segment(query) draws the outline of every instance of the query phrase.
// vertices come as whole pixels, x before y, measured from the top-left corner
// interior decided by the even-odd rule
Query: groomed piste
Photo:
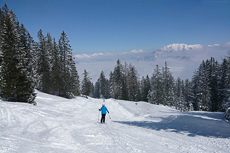
[[[106,99],[104,103],[109,110],[111,119],[110,119],[107,113],[106,120],[106,124],[100,124],[99,120],[100,118],[98,109],[102,106],[103,99],[98,99],[79,97],[71,99],[66,99],[59,97],[46,94],[36,91],[38,93],[36,98],[37,106],[24,103],[16,103],[0,101],[0,152],[3,153],[59,153],[115,153],[130,153],[134,152],[147,153],[199,153],[207,152],[226,153],[230,151],[230,123],[224,120],[224,113],[198,112],[181,112],[172,108],[159,105],[150,104],[145,102],[134,102],[111,99]]]

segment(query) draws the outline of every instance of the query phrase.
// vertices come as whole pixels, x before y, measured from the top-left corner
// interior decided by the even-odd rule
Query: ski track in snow
[[[98,99],[78,97],[70,100],[42,93],[37,91],[38,93],[36,100],[37,106],[21,103],[13,103],[0,101],[0,153],[41,153],[45,152],[56,153],[70,153],[74,152],[91,153],[105,153],[109,152],[120,153],[129,153],[133,152],[148,153],[165,153],[169,152],[176,153],[180,152],[195,153],[201,153],[206,152],[211,153],[226,153],[230,152],[230,123],[223,120],[223,113],[199,112],[180,112],[172,108],[159,105],[154,105],[143,102],[132,102],[110,99],[104,101],[110,113],[106,115],[106,124],[100,124],[99,109],[104,100]]]

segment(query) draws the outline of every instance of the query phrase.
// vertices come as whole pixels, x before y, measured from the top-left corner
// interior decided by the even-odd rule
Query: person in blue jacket
[[[105,118],[107,111],[109,113],[108,109],[105,107],[105,104],[102,104],[102,107],[98,110],[101,111],[101,123],[105,123]]]

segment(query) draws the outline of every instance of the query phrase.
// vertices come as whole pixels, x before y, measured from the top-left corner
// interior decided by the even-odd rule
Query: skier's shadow
[[[223,138],[230,138],[230,124],[223,120],[215,120],[205,119],[201,117],[184,115],[176,116],[173,115],[166,118],[162,118],[162,121],[158,122],[150,121],[112,121],[114,122],[122,124],[126,124],[132,126],[136,126],[153,130],[164,130],[170,132],[174,132],[188,135],[189,136],[193,137],[197,135],[202,136],[208,137]]]

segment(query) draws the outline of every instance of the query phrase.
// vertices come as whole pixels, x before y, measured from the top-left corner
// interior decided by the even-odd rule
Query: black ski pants
[[[106,114],[102,114],[101,119],[101,123],[105,123],[105,118]]]

